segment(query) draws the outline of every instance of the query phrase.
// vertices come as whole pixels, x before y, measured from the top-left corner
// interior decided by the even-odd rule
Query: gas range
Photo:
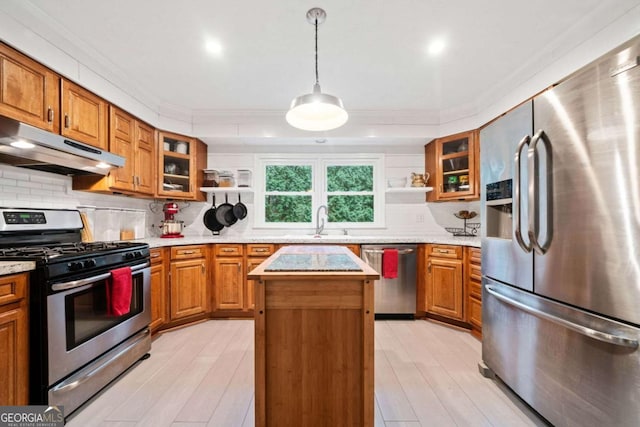
[[[15,209],[0,208],[0,261],[35,261],[37,269],[43,278],[49,281],[63,279],[80,274],[91,274],[97,271],[120,266],[149,258],[148,245],[143,243],[118,241],[110,242],[81,242],[81,231],[83,225],[77,210]]]
[[[29,404],[63,406],[67,415],[79,408],[84,402],[126,370],[149,351],[151,344],[149,326],[151,317],[149,248],[147,244],[136,242],[81,242],[82,219],[78,210],[0,208],[0,261],[35,261],[36,267],[29,275]],[[120,308],[114,311],[115,303]]]

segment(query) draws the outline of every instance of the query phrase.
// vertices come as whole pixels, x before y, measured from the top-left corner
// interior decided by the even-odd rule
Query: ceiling
[[[322,91],[341,97],[351,117],[349,126],[321,135],[362,141],[382,135],[424,143],[417,135],[436,136],[440,124],[478,115],[485,108],[496,103],[572,49],[639,5],[638,0],[387,0],[325,0],[318,2],[294,0],[264,1],[176,0],[4,0],[4,12],[82,63],[155,112],[191,123],[195,134],[212,143],[232,136],[248,146],[267,137],[318,137],[288,130],[283,117],[293,97],[310,92],[314,81],[313,48],[313,27],[305,19],[306,10],[317,5],[327,11],[327,21],[319,27],[319,72]],[[428,44],[438,37],[447,45],[441,54],[433,57],[427,53]],[[222,46],[222,55],[210,55],[205,48],[205,41],[215,38]],[[371,130],[376,126],[390,126],[383,132]]]

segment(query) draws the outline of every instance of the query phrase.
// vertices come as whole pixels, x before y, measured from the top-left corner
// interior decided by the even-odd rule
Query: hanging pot
[[[233,212],[235,216],[238,220],[243,220],[247,215],[247,207],[241,201],[241,197],[239,193],[238,196],[238,203],[235,204],[233,208]]]
[[[212,197],[213,198],[212,205],[205,213],[203,219],[204,224],[206,228],[215,233],[219,233],[225,226],[219,222],[216,217],[216,212],[217,210],[215,204],[215,194],[213,194]]]
[[[218,207],[216,211],[216,217],[218,221],[224,226],[228,227],[236,223],[237,219],[233,212],[233,205],[228,202],[228,196],[229,195],[225,194],[225,202]]]

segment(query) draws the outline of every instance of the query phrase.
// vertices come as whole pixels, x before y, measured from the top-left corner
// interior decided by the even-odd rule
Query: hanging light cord
[[[319,84],[318,69],[318,20],[316,16],[315,23],[315,68],[316,84]]]

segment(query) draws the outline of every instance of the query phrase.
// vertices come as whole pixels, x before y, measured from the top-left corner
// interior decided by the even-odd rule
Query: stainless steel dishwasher
[[[375,315],[376,319],[392,318],[413,319],[416,312],[416,256],[417,244],[393,244],[391,245],[361,245],[361,257],[364,261],[381,274],[381,278],[374,283],[375,295]],[[398,249],[398,277],[394,279],[386,279],[382,277],[382,261],[384,249]]]

